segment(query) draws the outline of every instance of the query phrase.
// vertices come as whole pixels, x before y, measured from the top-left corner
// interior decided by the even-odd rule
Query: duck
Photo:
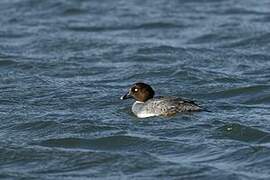
[[[129,99],[131,98],[135,100],[133,104],[131,109],[134,114],[139,118],[144,118],[156,116],[162,116],[167,117],[175,115],[178,113],[191,112],[196,112],[204,110],[201,106],[197,105],[194,101],[178,97],[168,96],[160,96],[154,97],[155,93],[155,92],[151,86],[147,84],[142,82],[138,82],[138,83],[133,84],[126,94],[120,97],[121,100]]]

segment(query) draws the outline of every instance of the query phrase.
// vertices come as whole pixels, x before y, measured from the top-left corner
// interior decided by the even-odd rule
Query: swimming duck
[[[122,100],[130,98],[132,98],[136,100],[133,105],[132,108],[132,112],[139,118],[143,118],[155,116],[170,116],[174,115],[179,112],[185,112],[202,111],[203,109],[193,101],[176,97],[165,97],[161,96],[157,97],[154,97],[155,93],[151,86],[147,84],[143,83],[139,82],[141,83],[135,83],[129,90],[126,94],[121,97]]]

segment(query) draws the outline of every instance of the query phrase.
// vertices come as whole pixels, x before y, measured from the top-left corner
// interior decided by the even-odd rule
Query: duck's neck
[[[141,101],[135,101],[135,103],[141,104],[139,103],[145,103]]]

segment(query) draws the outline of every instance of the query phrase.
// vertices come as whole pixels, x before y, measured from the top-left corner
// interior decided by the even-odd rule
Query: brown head
[[[136,101],[145,102],[149,99],[153,98],[155,93],[153,89],[152,89],[150,85],[143,83],[135,83],[124,96],[121,97],[122,101],[124,99],[132,98],[136,100]]]

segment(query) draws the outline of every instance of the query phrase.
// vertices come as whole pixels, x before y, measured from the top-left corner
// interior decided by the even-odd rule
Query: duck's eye
[[[133,90],[136,92],[139,90],[136,88]]]

